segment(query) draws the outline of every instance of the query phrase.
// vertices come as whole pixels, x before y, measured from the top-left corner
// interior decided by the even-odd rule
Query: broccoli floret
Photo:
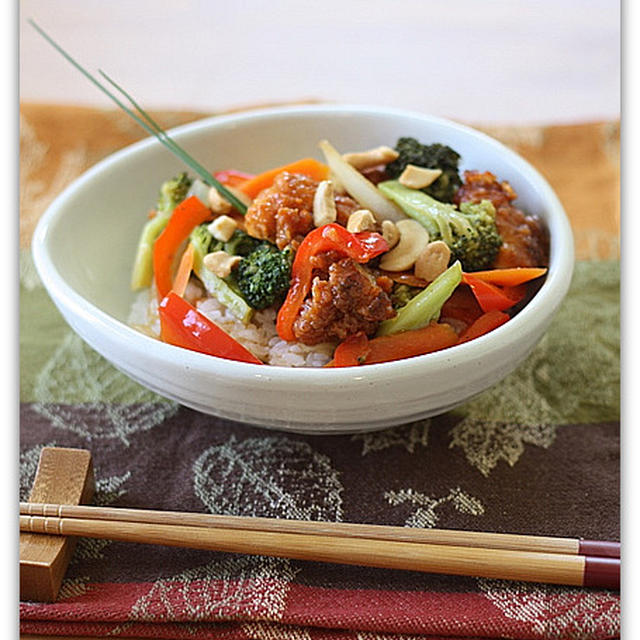
[[[459,209],[451,204],[443,203],[418,190],[408,188],[394,180],[380,183],[378,187],[382,193],[395,202],[407,215],[416,220],[427,229],[431,240],[442,240],[450,247],[452,255],[450,264],[456,260],[460,261],[464,271],[475,271],[492,267],[502,243],[495,221],[496,212],[492,203],[486,199],[477,204],[469,203],[462,203]]]
[[[192,178],[189,177],[185,171],[175,177],[164,182],[161,187],[156,207],[159,212],[171,212],[178,204],[184,200],[193,182]]]
[[[291,270],[293,254],[289,247],[281,251],[274,245],[268,242],[261,242],[257,247],[242,259],[232,274],[239,290],[249,305],[256,310],[260,310],[282,302],[290,286]]]
[[[394,282],[390,297],[394,309],[398,309],[404,306],[423,289],[419,287],[413,287],[407,284]]]
[[[195,245],[196,249],[202,257],[211,252],[211,247],[214,242],[213,237],[209,231],[205,223],[194,228],[190,235],[190,242]]]
[[[450,247],[452,254],[452,260],[459,259],[464,270],[468,272],[483,270],[492,267],[502,244],[502,239],[498,231],[495,220],[496,213],[493,205],[489,200],[484,200],[476,204],[468,202],[461,203],[460,212],[464,214],[473,229],[473,233],[454,234],[454,240]]]
[[[393,179],[399,177],[408,164],[433,169],[438,169],[442,170],[442,175],[430,185],[421,191],[442,202],[452,202],[456,191],[462,184],[458,170],[460,155],[448,146],[438,143],[426,145],[411,137],[400,137],[397,142],[395,149],[399,154],[398,158],[387,165],[386,170],[388,176]]]
[[[259,246],[263,242],[239,229],[236,229],[229,240],[227,242],[221,243],[221,247],[212,250],[223,250],[231,255],[247,256]]]

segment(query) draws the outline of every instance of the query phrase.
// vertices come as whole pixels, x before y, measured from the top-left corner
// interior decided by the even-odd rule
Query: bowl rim
[[[347,368],[293,367],[244,363],[212,356],[166,344],[143,334],[90,303],[72,288],[58,272],[48,247],[49,229],[64,212],[67,201],[105,169],[120,162],[124,158],[162,144],[153,137],[144,138],[111,154],[85,171],[55,198],[40,218],[33,235],[31,246],[35,266],[46,288],[56,304],[102,331],[108,331],[114,340],[128,343],[128,347],[160,362],[170,361],[197,374],[221,375],[234,380],[251,378],[275,383],[302,382],[323,386],[331,386],[357,381],[364,383],[389,376],[399,380],[434,371],[443,366],[456,366],[522,339],[555,313],[570,285],[574,263],[574,248],[571,227],[561,202],[544,177],[521,156],[490,136],[469,126],[440,117],[404,109],[356,104],[314,104],[271,107],[207,117],[169,129],[167,133],[176,138],[196,136],[204,130],[255,120],[287,116],[321,115],[330,113],[379,115],[420,119],[448,127],[475,138],[507,157],[514,169],[536,185],[552,219],[547,221],[552,239],[550,263],[545,281],[532,299],[516,316],[490,333],[468,342],[439,351],[396,361]]]

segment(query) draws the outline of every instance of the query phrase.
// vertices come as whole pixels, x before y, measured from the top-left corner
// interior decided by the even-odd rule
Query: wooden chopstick
[[[292,520],[257,517],[249,517],[134,509],[21,502],[19,514],[53,517],[124,521],[154,524],[173,524],[193,526],[267,531],[285,533],[302,533],[310,535],[386,540],[400,542],[412,542],[523,551],[611,557],[620,558],[620,543],[569,538],[440,529],[422,529],[396,526]]]
[[[41,515],[20,515],[20,531],[58,535],[100,538],[129,542],[164,545],[227,552],[284,557],[293,559],[448,574],[571,585],[619,588],[620,559],[583,555],[419,542],[298,532],[269,531],[261,529],[198,526],[182,523],[135,521],[115,518],[111,512],[106,519]],[[54,509],[63,514],[67,508],[63,505],[49,505],[42,512],[47,513]],[[134,510],[109,509],[108,512],[134,511],[136,516],[150,515]],[[96,513],[97,507],[78,507]],[[103,509],[100,515],[107,516]]]

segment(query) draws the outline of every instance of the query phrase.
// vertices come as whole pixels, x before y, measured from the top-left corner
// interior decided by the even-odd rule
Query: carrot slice
[[[292,173],[301,173],[319,181],[324,180],[329,176],[329,167],[312,158],[304,158],[295,162],[272,169],[257,175],[241,184],[239,184],[237,188],[253,199],[262,190],[272,185],[274,180],[277,175],[285,171]]]
[[[458,342],[458,336],[453,328],[447,324],[434,322],[422,328],[379,337],[369,341],[370,351],[366,358],[365,364],[380,363],[402,359],[433,352],[453,346]]]
[[[182,256],[175,278],[174,278],[172,290],[178,295],[182,297],[186,289],[190,277],[194,262],[195,248],[193,244],[189,242]]]
[[[362,332],[358,333],[349,337],[339,344],[334,353],[334,358],[327,366],[337,367],[356,366],[364,363],[370,350],[368,337]]]
[[[547,272],[547,268],[527,267],[516,267],[512,268],[506,268],[472,272],[468,275],[488,283],[503,286],[516,286],[537,278],[542,276]]]
[[[507,313],[497,310],[493,310],[485,313],[478,318],[460,335],[459,342],[463,343],[481,336],[489,332],[508,321],[510,317]]]
[[[434,322],[422,328],[374,338],[367,341],[366,336],[357,334],[348,338],[336,348],[333,360],[325,367],[339,367],[388,362],[425,354],[451,347],[458,343],[458,336],[454,329],[448,324]]]

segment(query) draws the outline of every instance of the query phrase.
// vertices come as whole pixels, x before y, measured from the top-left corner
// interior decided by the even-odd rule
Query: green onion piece
[[[201,177],[205,183],[216,188],[240,213],[246,214],[247,206],[222,184],[205,168],[193,158],[181,147],[134,101],[132,97],[103,72],[100,71],[101,75],[128,100],[140,115],[136,114],[96,78],[76,61],[31,19],[27,20],[40,34],[46,40],[69,62],[113,101],[118,106],[132,118],[146,131],[157,138],[162,144]]]

